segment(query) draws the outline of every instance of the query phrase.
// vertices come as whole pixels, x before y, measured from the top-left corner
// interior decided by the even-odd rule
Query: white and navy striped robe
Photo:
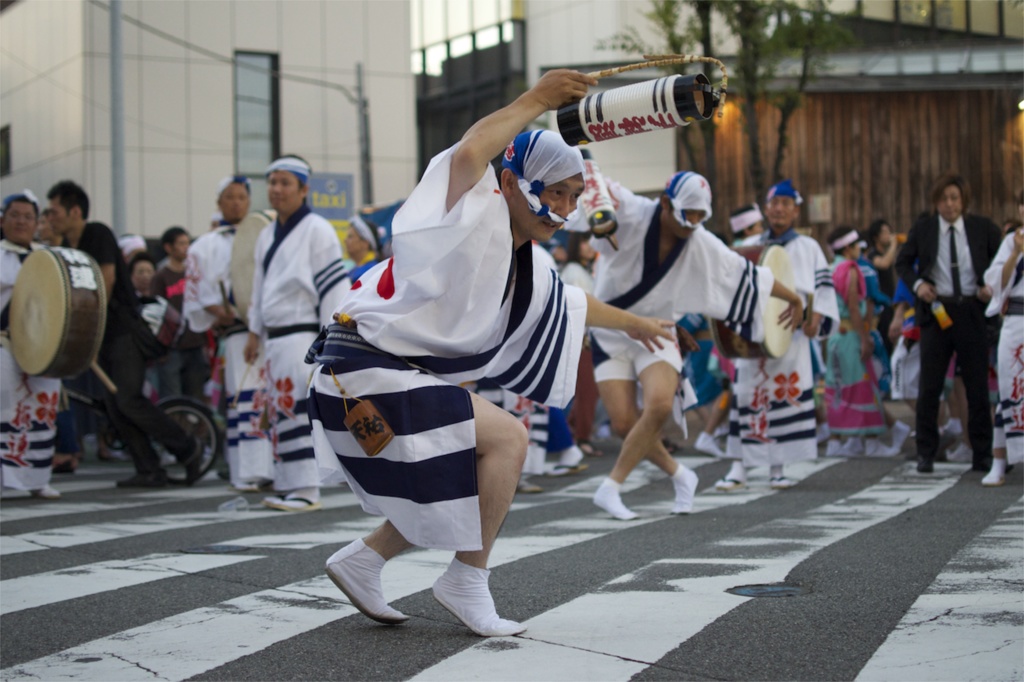
[[[817,457],[816,429],[813,392],[814,386],[810,342],[800,329],[794,332],[789,350],[782,357],[773,359],[734,359],[737,375],[733,388],[733,402],[730,412],[730,430],[726,448],[726,458],[741,459],[747,467],[783,464]],[[791,229],[772,243],[782,245],[790,256],[796,293],[802,297],[806,308],[808,294],[814,294],[813,311],[823,316],[818,335],[818,339],[828,337],[838,325],[839,316],[835,292],[829,267],[820,246],[814,239],[800,235]],[[763,241],[769,242],[771,232],[764,234]]]
[[[261,415],[253,405],[257,395],[266,393],[262,350],[251,368],[244,361],[244,348],[248,337],[247,328],[240,324],[220,340],[219,352],[223,359],[223,379],[227,408],[227,459],[232,484],[240,486],[252,481],[273,479],[273,455],[268,433],[261,426]],[[183,301],[183,314],[193,331],[204,332],[210,329],[217,320],[205,307],[224,304],[224,293],[234,302],[230,267],[235,241],[235,227],[222,226],[201,236],[190,245],[186,262],[186,285]]]
[[[2,487],[24,490],[38,490],[48,485],[51,477],[51,467],[55,443],[57,406],[61,383],[59,379],[25,374],[6,345],[0,348],[0,483]],[[9,306],[22,261],[34,250],[44,246],[33,243],[30,250],[3,239],[0,243],[0,307],[2,311],[0,326],[6,332],[9,321]]]
[[[636,195],[613,181],[609,187],[618,203],[617,212],[619,249],[615,250],[606,239],[593,239],[591,243],[600,254],[596,262],[594,297],[639,315],[678,320],[688,313],[703,314],[722,321],[746,339],[758,342],[764,339],[763,319],[775,276],[766,268],[757,266],[731,249],[702,226],[698,226],[687,240],[681,240],[663,262],[658,263],[661,207],[660,201]],[[607,359],[623,354],[633,347],[644,348],[642,343],[619,331],[595,328],[591,333],[595,368]],[[655,354],[681,372],[682,360],[678,346],[668,346]]]
[[[996,426],[1003,428],[1008,464],[1024,463],[1024,256],[1018,256],[1013,273],[1006,287],[1002,287],[1002,270],[1013,251],[1013,234],[1005,238],[991,265],[984,274],[985,283],[993,289],[993,297],[985,314],[993,316],[1006,309],[1000,334],[997,353],[999,404],[996,414]]]
[[[548,405],[565,406],[573,396],[586,316],[586,298],[581,289],[564,285],[552,270],[534,266],[530,243],[514,254],[507,207],[491,170],[447,212],[445,205],[453,147],[434,158],[417,186],[392,223],[394,256],[364,273],[336,310],[358,323],[357,338],[339,327],[313,347],[319,363],[310,388],[309,404],[318,460],[328,481],[343,471],[367,513],[386,516],[410,543],[423,547],[473,551],[482,547],[476,472],[476,441],[470,393],[459,384],[488,377],[517,394]],[[341,389],[348,396],[371,399],[395,432],[396,438],[376,457],[367,457],[342,423],[353,402],[341,399]]]
[[[333,227],[323,218],[313,213],[304,205],[281,226],[276,220],[265,227],[257,239],[251,303],[248,314],[249,330],[263,337],[265,392],[254,396],[255,412],[265,411],[269,418],[274,458],[274,488],[281,492],[320,485],[308,414],[307,391],[310,369],[304,362],[306,352],[321,328],[330,323],[332,314],[351,285],[343,265],[340,242]],[[274,338],[274,329],[300,330]]]

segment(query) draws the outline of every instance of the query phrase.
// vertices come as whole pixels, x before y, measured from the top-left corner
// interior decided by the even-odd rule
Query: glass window
[[[900,0],[900,21],[905,24],[912,25],[916,25],[929,26],[931,22],[931,0]]]
[[[935,9],[936,27],[943,29],[961,31],[966,31],[966,12],[967,12],[965,0],[936,0]]]
[[[279,116],[278,83],[274,74],[277,70],[277,56],[270,54],[246,53],[238,52],[235,56],[235,156],[236,172],[249,176],[261,177],[266,168],[279,154]]]
[[[476,48],[480,50],[495,46],[500,43],[500,31],[498,26],[492,26],[479,30],[476,34]]]
[[[10,125],[0,128],[0,177],[6,176],[11,173],[10,129]]]
[[[425,52],[426,56],[425,71],[428,76],[440,76],[443,74],[444,64],[447,59],[447,43],[441,43],[428,48]]]
[[[450,57],[453,58],[459,57],[470,53],[473,49],[473,40],[471,35],[464,35],[452,39],[450,43]]]

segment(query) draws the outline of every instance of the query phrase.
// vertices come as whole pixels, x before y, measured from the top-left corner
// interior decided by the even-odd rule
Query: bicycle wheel
[[[215,464],[222,451],[224,444],[224,437],[217,425],[211,410],[199,401],[186,397],[171,397],[160,400],[157,405],[163,412],[181,426],[186,432],[199,438],[203,445],[201,475],[205,475]],[[158,444],[154,444],[168,475],[169,482],[184,483],[186,479],[185,467]]]

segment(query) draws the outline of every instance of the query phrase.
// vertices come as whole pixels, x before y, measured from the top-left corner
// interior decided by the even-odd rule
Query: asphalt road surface
[[[630,523],[612,519],[589,500],[611,465],[618,443],[606,441],[581,475],[535,479],[546,491],[517,497],[492,557],[491,586],[500,614],[529,626],[520,637],[476,638],[433,600],[429,588],[450,560],[450,552],[413,550],[390,562],[384,570],[385,595],[412,620],[399,627],[380,626],[358,613],[322,572],[326,557],[379,523],[362,512],[348,488],[324,488],[324,511],[298,514],[263,509],[250,493],[248,511],[218,512],[219,505],[238,496],[212,474],[193,487],[130,492],[113,488],[113,481],[130,473],[125,465],[87,464],[77,474],[53,477],[64,498],[51,502],[5,495],[0,512],[0,680],[559,680],[1024,680],[1024,479],[1018,466],[1002,488],[985,489],[964,464],[938,463],[934,475],[917,474],[911,461],[901,458],[821,459],[786,468],[799,485],[783,492],[769,489],[766,470],[752,470],[747,489],[717,493],[712,484],[727,471],[724,463],[684,451],[681,461],[696,469],[701,480],[693,514],[671,517],[671,483],[660,472],[642,465],[624,485],[624,502],[642,515]],[[736,595],[730,589],[764,585]]]

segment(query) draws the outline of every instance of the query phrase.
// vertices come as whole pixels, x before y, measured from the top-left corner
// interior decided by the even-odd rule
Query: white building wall
[[[84,170],[83,111],[89,96],[83,86],[84,63],[83,40],[84,3],[21,2],[7,9],[0,19],[0,43],[5,50],[0,56],[0,126],[10,126],[12,138],[11,150],[12,174],[1,180],[3,195],[26,188],[42,196],[54,175],[81,176]]]
[[[126,172],[126,231],[156,236],[170,225],[182,224],[195,233],[205,230],[215,206],[214,192],[219,178],[234,172],[233,68],[229,61],[236,50],[278,53],[280,71],[356,89],[355,63],[362,61],[369,105],[374,198],[378,204],[406,197],[416,181],[414,84],[409,68],[409,2],[397,0],[124,0],[123,9]],[[0,125],[12,125],[12,174],[2,179],[4,189],[28,187],[41,196],[59,178],[78,180],[91,196],[95,220],[110,221],[109,14],[93,3],[21,0],[0,14],[0,40],[11,55],[0,55]],[[283,79],[280,84],[281,151],[305,156],[317,172],[350,173],[354,177],[353,208],[359,207],[362,196],[357,109],[338,89]],[[133,24],[132,19],[154,29],[147,32]],[[266,205],[264,196],[254,196],[255,205]]]

